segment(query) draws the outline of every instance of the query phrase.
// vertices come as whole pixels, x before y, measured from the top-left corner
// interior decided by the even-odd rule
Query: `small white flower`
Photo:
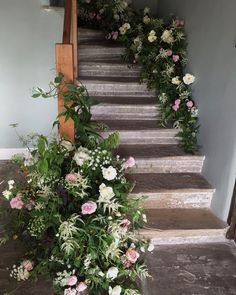
[[[177,85],[181,84],[181,80],[180,80],[179,76],[175,76],[177,77],[172,78],[172,84]]]
[[[145,253],[145,249],[146,248],[142,247],[140,248],[141,252]]]
[[[117,21],[119,21],[120,18],[118,14],[114,14],[114,19]]]
[[[104,179],[109,180],[107,181],[114,180],[116,178],[117,174],[117,172],[115,168],[111,166],[107,167],[109,168],[102,168],[102,172]]]
[[[13,187],[15,183],[15,181],[13,180],[9,180],[8,183],[9,189],[10,191]]]
[[[144,10],[144,15],[151,13],[150,12],[150,8],[149,7],[145,7]]]
[[[149,252],[152,252],[154,249],[155,248],[153,244],[150,243],[147,249]]]
[[[145,15],[143,18],[143,23],[146,24],[150,23],[151,20],[148,15]]]
[[[198,109],[196,107],[192,107],[191,110],[191,116],[194,117],[198,117]]]
[[[192,75],[188,73],[183,77],[183,80],[186,85],[190,85],[190,84],[194,83],[195,79],[195,76]]]
[[[120,295],[122,290],[120,286],[118,285],[113,288],[109,287],[109,295]]]
[[[75,154],[73,159],[74,159],[76,163],[78,166],[82,166],[84,162],[89,160],[90,158],[89,154],[89,150],[86,148],[80,147]]]
[[[126,23],[122,26],[127,30],[129,30],[131,27],[129,23]]]
[[[129,23],[126,23],[122,25],[119,29],[121,35],[127,34],[126,33],[131,27]]]
[[[174,37],[173,39],[172,31],[170,30],[165,30],[162,35],[161,38],[164,42],[170,44],[174,42]]]
[[[108,270],[106,275],[107,279],[115,280],[113,279],[117,278],[119,271],[117,267],[110,267]]]
[[[9,200],[12,194],[11,193],[9,190],[4,190],[6,191],[3,191],[2,195],[8,200]]]
[[[73,145],[70,141],[62,140],[60,144],[62,145],[60,146],[62,146],[69,151],[70,151],[74,150],[74,146]]]
[[[98,274],[100,277],[104,277],[106,275],[101,271],[100,270]]]
[[[148,37],[148,41],[151,43],[155,41],[156,41],[157,37],[154,35],[149,35]]]

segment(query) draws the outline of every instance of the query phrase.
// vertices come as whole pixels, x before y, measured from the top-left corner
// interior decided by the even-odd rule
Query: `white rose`
[[[113,198],[115,195],[113,191],[112,187],[107,187],[103,182],[99,187],[100,196],[98,201],[101,202],[109,202],[111,198]]]
[[[129,30],[131,27],[129,23],[125,23],[123,26],[125,30]]]
[[[148,248],[146,249],[150,252],[152,252],[154,249],[155,248],[153,244],[149,244]]]
[[[143,22],[146,24],[150,23],[151,20],[148,15],[147,15],[143,17]]]
[[[110,267],[108,270],[106,275],[107,279],[112,279],[113,281],[116,277],[117,278],[119,271],[117,267]]]
[[[74,159],[76,163],[78,166],[82,166],[84,162],[90,159],[89,152],[90,151],[86,148],[80,147],[75,154],[73,159]]]
[[[148,37],[148,41],[152,43],[153,42],[158,38],[154,35],[149,35]]]
[[[119,30],[121,35],[124,35],[126,32],[126,30],[122,27],[120,27]]]
[[[183,80],[186,85],[190,85],[190,84],[194,83],[195,79],[195,76],[192,75],[188,73],[183,77]]]
[[[116,285],[118,286],[116,286],[113,288],[109,287],[109,295],[120,295],[121,294],[121,290],[122,290],[120,286]]]
[[[62,140],[60,144],[62,145],[60,146],[62,146],[69,151],[75,150],[74,149],[74,147],[70,141]]]
[[[102,172],[104,179],[108,180],[109,181],[115,179],[117,175],[117,173],[116,169],[111,166],[107,167],[109,168],[102,168]]]
[[[165,30],[162,35],[161,38],[163,41],[169,44],[174,42],[174,39],[172,35],[172,31],[170,30]]]
[[[181,82],[179,78],[179,76],[175,76],[177,77],[172,78],[172,84],[177,85],[179,85]]]

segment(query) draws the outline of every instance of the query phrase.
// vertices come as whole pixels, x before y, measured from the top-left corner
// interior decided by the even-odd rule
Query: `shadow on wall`
[[[235,131],[236,121],[236,101],[235,97],[236,89],[235,77],[236,59],[236,51],[235,47],[236,33],[236,20],[235,16],[236,6],[236,0],[227,0],[227,4],[221,0],[159,0],[158,10],[158,14],[166,16],[172,13],[186,20],[186,27],[188,38],[189,48],[189,61],[187,70],[193,73],[198,78],[194,87],[194,95],[199,107],[200,123],[201,125],[199,138],[199,142],[202,147],[202,152],[206,157],[206,161],[204,167],[204,174],[216,190],[212,205],[213,211],[221,218],[226,220],[228,215],[234,185],[236,170],[236,135]]]
[[[50,0],[49,2],[50,6],[59,7],[64,7],[65,3],[65,0]]]

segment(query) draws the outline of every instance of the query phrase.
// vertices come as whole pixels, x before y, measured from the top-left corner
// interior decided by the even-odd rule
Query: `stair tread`
[[[177,145],[162,145],[154,144],[152,145],[139,145],[138,149],[137,150],[137,145],[120,145],[118,149],[116,150],[116,154],[118,154],[122,157],[133,156],[135,159],[140,158],[145,159],[154,158],[158,159],[159,158],[170,158],[177,157],[181,159],[184,158],[194,159],[205,158],[199,154],[192,155],[190,154],[185,153],[181,147]]]
[[[143,103],[152,105],[157,105],[157,99],[154,97],[140,97],[136,96],[132,97],[122,97],[116,96],[118,97],[110,96],[93,96],[95,100],[96,101],[100,103],[118,104],[129,105],[136,105],[143,104]]]
[[[111,76],[112,77],[96,76],[81,76],[79,77],[80,81],[86,81],[86,83],[89,82],[95,82],[96,84],[104,82],[107,82],[109,85],[112,81],[112,83],[130,83],[141,84],[140,82],[140,78],[138,77],[120,77],[122,76],[117,77]]]
[[[114,121],[108,120],[103,120],[99,123],[102,123],[108,126],[111,131],[117,130],[121,131],[144,130],[154,130],[158,128],[158,121],[156,120],[112,120]],[[165,130],[167,129],[162,129]]]
[[[95,40],[91,39],[92,40],[84,40],[81,45],[81,43],[80,42],[78,46],[79,50],[80,50],[84,48],[92,47],[93,49],[96,48],[108,48],[115,49],[120,48],[118,49],[124,50],[125,48],[121,43],[117,42],[113,42],[109,40],[103,39],[99,40]]]
[[[191,192],[195,191],[197,192],[209,190],[214,192],[214,190],[205,178],[201,174],[197,173],[166,173],[168,174],[162,173],[139,173],[135,174],[128,174],[127,177],[129,180],[135,182],[136,184],[131,194],[149,194],[157,192],[184,191],[191,191]]]
[[[139,80],[136,79],[138,78],[128,77],[125,78],[121,77],[110,77],[112,78],[106,77],[89,77],[83,78],[85,77],[80,77],[79,81],[78,79],[78,83],[80,82],[84,84],[90,84],[95,85],[93,84],[113,85],[120,84],[135,85],[139,85],[145,87],[147,86],[145,84],[141,84]]]
[[[188,230],[209,229],[222,229],[226,227],[225,223],[215,216],[210,210],[206,209],[179,209],[174,208],[166,209],[160,208],[162,209],[148,209],[145,211],[147,215],[147,219],[148,221],[145,227],[146,229],[175,230]]]

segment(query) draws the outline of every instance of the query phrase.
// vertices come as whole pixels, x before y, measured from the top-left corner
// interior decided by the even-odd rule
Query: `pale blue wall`
[[[212,203],[212,207],[215,213],[221,218],[226,219],[228,214],[236,173],[236,50],[235,46],[236,40],[236,0],[160,0],[158,10],[161,15],[166,15],[173,13],[186,20],[186,29],[188,34],[189,52],[189,71],[193,72],[197,77],[197,81],[194,87],[194,95],[199,105],[201,126],[199,140],[202,147],[202,153],[206,155],[206,160],[204,170],[204,174],[217,190]]]
[[[20,146],[16,137],[13,131],[8,125],[16,122],[20,124],[19,131],[23,134],[27,134],[34,131],[46,134],[50,133],[52,122],[55,118],[57,110],[56,101],[51,101],[35,100],[31,99],[31,90],[33,86],[39,86],[46,87],[47,83],[54,77],[55,61],[54,47],[56,42],[60,42],[62,37],[63,11],[55,11],[47,12],[41,9],[41,4],[46,4],[46,0],[0,0],[0,86],[0,148],[15,148]]]

